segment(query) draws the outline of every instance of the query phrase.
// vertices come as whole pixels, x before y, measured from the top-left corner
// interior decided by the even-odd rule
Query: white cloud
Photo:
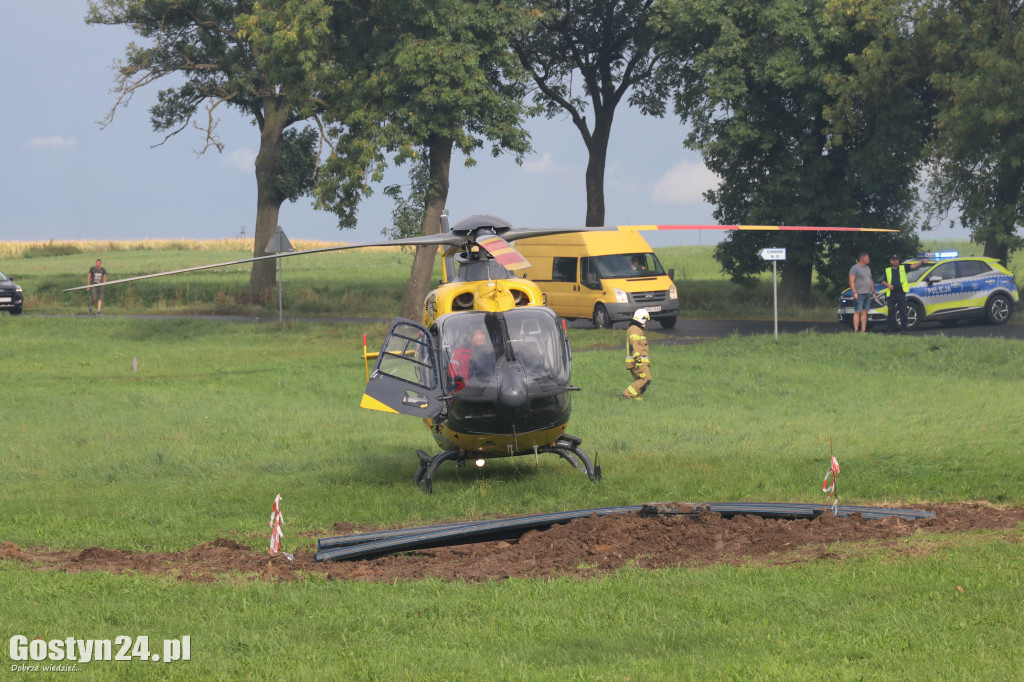
[[[529,173],[533,173],[538,174],[556,172],[562,170],[554,160],[550,152],[544,152],[539,159],[525,160],[522,165],[523,170]]]
[[[76,138],[65,138],[59,135],[47,137],[36,136],[29,138],[25,144],[27,147],[35,149],[61,149],[73,147],[78,144]]]
[[[719,185],[719,178],[701,163],[694,163],[685,161],[675,166],[662,176],[655,184],[651,194],[652,200],[657,203],[682,204],[688,204],[703,201],[702,193]]]
[[[254,168],[257,152],[247,148],[241,148],[231,152],[223,157],[222,163],[245,173],[252,173]]]

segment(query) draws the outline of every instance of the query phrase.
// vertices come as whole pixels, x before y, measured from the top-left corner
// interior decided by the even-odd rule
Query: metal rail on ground
[[[315,561],[319,561],[365,558],[419,549],[517,537],[528,530],[548,528],[580,518],[637,512],[651,516],[669,516],[684,515],[692,518],[707,512],[717,513],[726,518],[739,515],[756,515],[765,518],[796,519],[812,519],[834,509],[829,505],[790,503],[719,503],[650,504],[600,508],[524,516],[515,518],[460,522],[428,526],[396,529],[323,538],[319,540]],[[874,520],[893,517],[915,520],[935,517],[933,512],[920,510],[840,505],[835,508],[835,516],[842,517],[860,514],[863,518]]]

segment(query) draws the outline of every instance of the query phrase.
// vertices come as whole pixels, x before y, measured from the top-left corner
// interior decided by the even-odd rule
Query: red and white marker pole
[[[281,496],[279,493],[275,499],[270,517],[269,525],[271,529],[271,533],[269,550],[269,554],[277,553],[280,549],[280,543],[283,533],[281,527],[283,523],[283,518],[280,507]]]
[[[833,503],[833,514],[837,513],[838,501],[837,482],[840,471],[840,466],[832,451],[832,441],[830,437],[830,467],[824,478],[822,488],[823,493],[827,493],[830,499],[835,494],[835,499]],[[831,476],[831,485],[829,480]]]
[[[836,484],[840,468],[837,460],[833,455],[831,458],[831,465],[825,476],[823,483],[822,491],[832,497],[835,493],[837,496]],[[829,477],[833,478],[831,484],[829,482]]]

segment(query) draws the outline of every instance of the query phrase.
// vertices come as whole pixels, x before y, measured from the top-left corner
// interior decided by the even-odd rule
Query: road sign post
[[[777,261],[786,259],[786,248],[763,248],[759,253],[760,257],[764,260],[772,262],[773,272],[773,295],[774,317],[774,337],[777,341],[778,335],[778,316],[777,293]]]
[[[294,252],[294,248],[280,226],[277,226],[276,230],[267,244],[264,250],[267,254],[272,254],[288,252]],[[278,270],[279,320],[283,325],[283,283],[282,258],[277,258]]]

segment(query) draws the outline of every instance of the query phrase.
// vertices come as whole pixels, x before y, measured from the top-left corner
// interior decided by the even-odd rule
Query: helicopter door
[[[392,325],[379,354],[364,393],[360,407],[432,419],[442,411],[444,404],[441,398],[443,391],[437,368],[437,358],[433,338],[425,328],[409,320],[398,318]]]

